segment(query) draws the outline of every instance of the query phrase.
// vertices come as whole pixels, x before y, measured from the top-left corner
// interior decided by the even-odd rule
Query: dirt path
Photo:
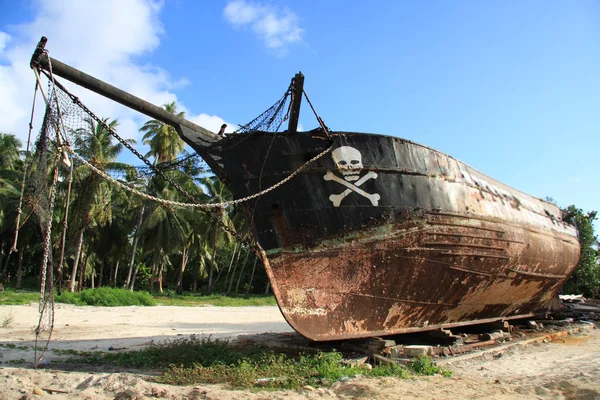
[[[146,381],[144,376],[127,373],[116,374],[71,372],[7,367],[7,360],[20,358],[27,353],[23,350],[0,347],[0,400],[43,398],[33,394],[34,390],[53,388],[67,393],[45,393],[46,398],[59,399],[88,399],[98,400],[119,398],[220,399],[458,399],[600,399],[600,331],[596,329],[581,335],[570,336],[558,342],[517,346],[503,352],[494,351],[484,357],[455,362],[447,365],[455,374],[450,378],[436,377],[401,380],[390,378],[378,379],[355,378],[346,382],[339,382],[328,388],[272,392],[232,391],[217,385],[203,385],[192,387],[178,387],[161,385]],[[224,308],[150,307],[103,308],[64,306],[57,309],[56,340],[51,346],[84,350],[112,346],[133,347],[180,334],[211,334],[215,337],[232,337],[243,333],[278,332],[291,331],[275,307]],[[12,343],[22,345],[32,339],[32,328],[37,322],[36,306],[0,306],[0,320],[12,309],[14,319],[7,329],[0,328],[0,344]]]

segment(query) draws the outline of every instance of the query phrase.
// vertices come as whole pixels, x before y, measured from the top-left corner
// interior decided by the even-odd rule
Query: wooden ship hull
[[[579,262],[579,247],[576,228],[561,221],[561,211],[556,205],[532,197],[492,179],[446,154],[400,138],[362,133],[332,132],[333,148],[353,148],[363,168],[352,170],[358,177],[354,190],[339,182],[345,178],[331,154],[322,157],[282,186],[245,205],[257,239],[265,253],[264,263],[280,308],[288,323],[302,335],[313,340],[330,340],[385,335],[527,316],[547,311],[554,296]],[[221,162],[227,171],[226,181],[236,198],[244,197],[276,184],[329,146],[321,131],[286,134],[256,133],[239,145],[225,146]],[[266,154],[260,151],[265,141],[273,143],[264,166]]]
[[[334,340],[403,333],[528,316],[546,311],[558,290],[577,265],[580,251],[576,228],[562,221],[560,209],[555,205],[532,197],[494,180],[448,155],[407,140],[383,135],[319,130],[296,133],[303,78],[299,73],[291,84],[290,123],[287,132],[273,133],[256,131],[242,135],[218,135],[49,57],[44,51],[46,39],[42,38],[32,58],[31,68],[49,70],[50,59],[53,73],[175,127],[182,138],[206,161],[213,171],[230,189],[236,199],[258,194],[257,198],[242,203],[260,250],[261,256],[282,314],[295,330],[311,340]],[[329,149],[328,153],[312,162],[308,161]]]

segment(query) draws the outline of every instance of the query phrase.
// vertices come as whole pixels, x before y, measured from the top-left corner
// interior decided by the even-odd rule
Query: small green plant
[[[16,359],[14,360],[10,360],[6,361],[6,364],[16,365],[20,364],[24,364],[27,362],[23,359]]]
[[[430,375],[441,374],[445,376],[451,376],[451,372],[443,368],[437,366],[429,357],[425,356],[420,356],[408,362],[407,366],[409,369],[417,374],[424,375]]]
[[[0,321],[0,326],[5,329],[7,329],[14,321],[14,315],[11,309],[7,315],[3,316],[1,322]]]

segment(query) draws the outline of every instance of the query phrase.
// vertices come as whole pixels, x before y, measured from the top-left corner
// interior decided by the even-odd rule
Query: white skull
[[[355,181],[359,179],[360,172],[363,168],[361,153],[355,148],[348,146],[341,146],[332,151],[332,157],[335,164],[342,174],[345,180],[350,181]]]

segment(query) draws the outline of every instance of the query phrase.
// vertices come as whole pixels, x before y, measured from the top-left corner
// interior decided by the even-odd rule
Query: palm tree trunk
[[[141,226],[145,209],[145,205],[142,206],[136,225],[136,230],[134,236],[133,248],[130,262],[129,266],[128,275],[124,286],[125,288],[129,287],[132,274],[133,265],[134,265],[136,251],[138,243],[139,235],[139,230]]]
[[[7,276],[8,268],[9,263],[11,254],[13,253],[13,249],[9,249],[5,257],[6,257],[4,264],[2,264],[2,258],[5,242],[3,236],[1,244],[0,245],[0,265],[3,265],[3,267],[1,272],[0,273],[0,281],[4,280]]]
[[[234,250],[231,257],[229,267],[228,265],[227,272],[225,278],[225,285],[223,286],[227,287],[227,283],[229,279],[231,272],[232,266],[237,253],[241,245],[238,243],[235,244]],[[217,278],[217,282],[218,281],[220,277],[223,270],[218,274]]]
[[[112,275],[112,280],[113,286],[115,286],[116,288],[117,282],[118,272],[120,261],[120,259],[118,259],[116,264],[115,267],[114,271],[114,275]]]
[[[183,276],[188,260],[189,251],[187,246],[184,246],[182,253],[182,257],[181,266],[177,282],[177,287],[176,291],[178,294],[182,294],[183,292],[182,284],[183,280]]]
[[[246,264],[244,263],[242,266],[236,283],[235,294],[238,294],[239,287],[242,275],[243,275],[245,268]]]
[[[4,254],[4,250],[5,240],[3,235],[2,238],[0,240],[0,265],[3,265],[2,261],[3,261]],[[4,266],[0,275],[0,281],[4,278],[6,270],[7,270],[8,262]],[[10,256],[7,256],[7,261],[9,257]]]
[[[103,274],[104,266],[105,262],[103,259],[102,262],[100,264],[100,269],[98,277],[97,287],[99,288],[102,286]]]
[[[16,275],[16,279],[15,288],[19,289],[20,287],[21,289],[22,278],[22,274],[23,270],[22,265],[23,257],[23,253],[26,248],[26,246],[20,250],[18,253],[18,265]]]
[[[132,292],[134,291],[135,283],[140,264],[137,264],[134,270],[130,284],[129,290]]]
[[[241,245],[240,243],[236,243],[234,250],[232,254],[226,277],[226,282],[228,278],[229,278],[234,261],[237,255],[238,259],[239,257],[239,253],[241,250]]]
[[[238,262],[239,260],[239,256],[241,253],[241,248],[238,254],[238,260],[236,260],[229,285],[227,292],[227,294],[230,294],[232,290],[233,284],[234,279],[235,281],[235,273],[239,264]],[[250,252],[250,249],[247,250],[243,263],[241,265],[245,265],[249,256]]]
[[[264,294],[267,295],[269,293],[270,289],[270,281],[267,281],[267,283]]]
[[[84,283],[84,278],[86,274],[87,266],[88,255],[86,254],[82,251],[81,258],[81,260],[83,264],[81,268],[80,267],[79,278],[78,286],[77,288],[78,292],[82,292]]]
[[[154,284],[156,280],[157,269],[155,264],[153,264],[151,272],[151,276],[149,284],[149,291],[152,292],[154,291]]]
[[[255,258],[255,262],[254,262],[252,270],[250,279],[245,295],[248,296],[252,283],[256,267],[258,260],[258,258]]]
[[[3,255],[4,257],[4,248],[5,240],[3,235],[0,239],[0,265],[2,265]]]
[[[160,267],[158,273],[158,289],[160,293],[163,293],[163,275],[164,265],[165,261],[161,262]]]
[[[212,294],[213,288],[213,276],[214,270],[216,266],[215,255],[216,257],[216,244],[217,240],[216,238],[216,234],[213,234],[212,252],[212,256],[209,268],[208,286],[207,290],[208,294]]]
[[[79,262],[81,255],[83,243],[83,239],[84,229],[81,229],[79,236],[77,248],[75,257],[75,261],[72,269],[70,283],[70,289],[69,287],[70,292],[74,292],[75,290],[75,281],[76,279]],[[81,279],[79,279],[79,285],[81,285]]]

